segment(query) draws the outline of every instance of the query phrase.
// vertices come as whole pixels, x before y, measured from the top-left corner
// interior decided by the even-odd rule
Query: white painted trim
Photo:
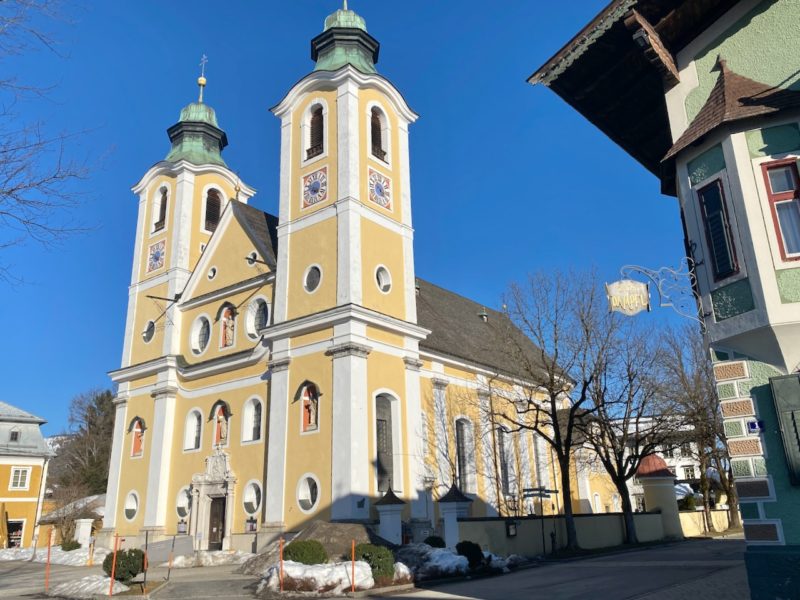
[[[0,465],[23,466],[42,466],[46,459],[44,456],[34,457],[28,456],[24,457],[20,456],[0,456]]]
[[[282,526],[284,522],[284,513],[286,477],[286,447],[288,422],[289,396],[288,384],[289,380],[289,368],[272,372],[269,390],[269,419],[267,423],[269,430],[267,436],[267,458],[266,485],[264,502],[266,508],[264,516],[266,522],[278,526]]]
[[[296,505],[301,512],[305,514],[311,514],[317,512],[321,503],[322,495],[322,490],[319,478],[315,474],[308,472],[302,475],[298,481],[296,488],[295,501]],[[304,483],[307,478],[314,480],[317,486],[317,497],[316,501],[308,511],[302,507],[300,503],[300,486]]]
[[[125,501],[123,505],[123,509],[122,514],[126,521],[131,522],[135,520],[138,515],[141,508],[141,504],[140,497],[137,491],[135,489],[128,492],[125,497]],[[132,496],[135,498],[136,504],[136,511],[130,519],[127,515],[127,499]]]
[[[329,151],[329,135],[330,127],[328,103],[322,96],[315,96],[309,103],[305,109],[302,116],[300,133],[302,142],[300,147],[301,155],[301,169],[309,166],[328,157]],[[323,110],[323,150],[321,154],[308,159],[306,157],[308,148],[310,150],[310,124],[312,109],[317,106],[321,106]]]
[[[150,184],[153,180],[162,175],[175,178],[183,170],[196,176],[211,173],[221,176],[233,188],[240,186],[240,192],[246,199],[241,201],[245,203],[256,193],[255,189],[247,185],[239,179],[238,175],[226,167],[214,164],[196,165],[184,160],[173,163],[166,161],[161,161],[157,163],[147,171],[140,181],[132,186],[133,193],[138,194]]]
[[[383,264],[377,264],[374,270],[373,280],[379,292],[384,295],[388,295],[392,290],[393,285],[393,281],[391,273],[388,268]],[[388,277],[388,290],[383,290],[379,284],[379,271],[383,269]]]
[[[224,394],[233,390],[238,390],[249,387],[265,387],[264,374],[251,376],[238,379],[230,380],[220,384],[215,384],[195,389],[188,389],[178,386],[178,389],[182,398],[191,399]],[[153,384],[131,389],[127,392],[130,397],[146,396],[150,396],[157,385]]]
[[[413,122],[417,119],[418,115],[411,110],[398,90],[385,78],[377,74],[368,74],[362,73],[351,66],[347,65],[336,71],[314,71],[298,82],[276,106],[270,110],[278,117],[282,118],[293,109],[302,98],[318,89],[328,89],[331,84],[337,85],[346,80],[351,80],[361,88],[380,90],[391,103],[395,112],[399,113],[406,121]]]
[[[18,518],[8,518],[8,526],[12,523],[22,523],[22,528],[20,534],[20,544],[19,548],[24,548],[25,533],[27,526],[27,518]],[[31,545],[33,547],[33,541]]]
[[[105,511],[103,521],[103,528],[113,529],[116,524],[120,480],[122,464],[122,458],[127,404],[125,396],[118,396],[115,408],[114,432],[112,441],[108,482],[106,497]]]
[[[8,491],[16,491],[20,492],[25,491],[30,491],[30,487],[32,470],[32,466],[23,466],[15,465],[10,469],[10,473],[8,487]],[[13,483],[15,472],[25,472],[25,486],[14,486]]]
[[[261,300],[266,304],[267,310],[267,327],[269,327],[272,317],[272,308],[271,303],[267,296],[259,294],[252,297],[245,312],[244,318],[246,334],[251,340],[256,341],[260,338],[260,334],[255,325],[255,316],[258,309],[258,304]]]
[[[462,492],[473,496],[478,494],[477,478],[478,474],[476,456],[478,450],[475,440],[476,427],[471,417],[465,414],[460,413],[453,416],[452,423],[451,422],[454,439],[456,478],[457,480],[460,474],[458,471],[458,443],[457,426],[459,421],[463,420],[469,424],[470,433],[471,448],[465,448],[468,465],[468,470],[466,474],[467,484],[467,489],[461,489]]]
[[[337,305],[354,304],[363,305],[362,272],[362,259],[361,220],[357,209],[354,203],[348,200],[343,202],[338,202],[335,206],[338,215],[337,240]]]
[[[202,451],[205,428],[204,424],[205,420],[203,412],[199,406],[195,406],[187,411],[184,421],[184,432],[182,446],[182,453],[185,454],[198,453]],[[199,415],[200,421],[200,435],[199,444],[196,448],[194,447],[187,448],[186,444],[188,432],[189,418],[193,414]],[[192,432],[192,436],[194,439],[194,432]]]
[[[168,493],[170,483],[172,454],[175,425],[176,396],[174,391],[156,394],[153,411],[152,441],[148,471],[144,523],[145,527],[163,527],[166,523],[169,502]]]
[[[163,233],[167,233],[170,228],[169,225],[170,217],[169,219],[170,205],[174,199],[171,186],[166,182],[162,181],[160,185],[154,188],[152,192],[152,196],[149,204],[151,213],[149,237],[154,237]],[[164,226],[160,229],[156,230],[155,225],[157,221],[157,217],[160,213],[161,203],[161,195],[160,193],[163,188],[167,188],[167,199],[166,197],[167,206]]]
[[[275,273],[270,272],[252,278],[224,288],[192,299],[178,304],[178,309],[182,312],[195,307],[216,302],[220,300],[251,289],[262,287],[275,280]]]
[[[189,344],[192,355],[196,357],[203,356],[208,349],[213,335],[213,321],[211,317],[208,313],[201,313],[193,321],[190,331],[190,342]],[[209,336],[204,348],[199,349],[199,335],[203,320],[207,321],[209,325]]]

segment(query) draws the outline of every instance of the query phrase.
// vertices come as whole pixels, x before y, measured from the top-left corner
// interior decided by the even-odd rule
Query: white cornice
[[[425,339],[431,331],[414,324],[353,304],[336,307],[327,311],[295,319],[265,328],[259,332],[265,340],[272,340],[285,338],[290,336],[299,335],[350,321],[354,321],[377,327],[419,340]]]
[[[347,65],[336,71],[314,71],[296,83],[279,104],[270,109],[277,117],[282,118],[295,106],[302,96],[323,87],[337,87],[342,82],[348,79],[354,80],[360,87],[377,89],[384,93],[391,101],[395,110],[409,123],[415,122],[418,116],[408,105],[400,92],[385,78],[377,74],[364,74],[349,65]]]
[[[266,284],[273,281],[275,277],[274,273],[269,272],[237,283],[202,295],[191,299],[183,303],[179,303],[178,308],[182,311],[219,300],[250,289],[262,287]]]
[[[161,175],[165,175],[175,177],[180,171],[187,171],[197,175],[208,173],[213,173],[224,177],[232,187],[239,187],[241,196],[245,199],[237,198],[241,201],[245,202],[255,195],[256,190],[241,181],[237,174],[222,166],[213,164],[199,165],[195,165],[185,160],[181,160],[175,163],[167,161],[160,161],[148,170],[138,183],[134,184],[131,189],[136,195],[145,189],[154,178]]]

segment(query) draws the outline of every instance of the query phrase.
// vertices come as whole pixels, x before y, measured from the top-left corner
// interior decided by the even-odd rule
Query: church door
[[[376,401],[376,427],[377,449],[377,461],[376,461],[378,485],[378,492],[386,492],[392,484],[393,464],[392,416],[391,413],[391,400],[383,396],[379,396]]]
[[[211,498],[209,526],[208,545],[208,550],[221,550],[223,542],[225,517],[225,505],[226,499],[222,497]]]

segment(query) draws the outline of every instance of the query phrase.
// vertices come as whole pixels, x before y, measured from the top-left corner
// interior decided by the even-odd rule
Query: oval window
[[[145,343],[149,343],[153,339],[156,327],[154,321],[148,321],[148,322],[142,334],[143,339]]]
[[[188,488],[184,488],[179,491],[176,503],[176,511],[178,516],[182,519],[186,519],[191,511],[191,502],[192,504],[191,494]]]
[[[305,290],[310,293],[314,292],[318,288],[320,284],[322,275],[320,267],[316,265],[312,265],[306,272],[304,284]]]
[[[201,354],[207,348],[210,337],[211,328],[209,320],[205,317],[201,317],[195,321],[192,334],[192,349],[195,354]]]
[[[390,291],[392,283],[390,274],[388,270],[383,266],[379,266],[376,272],[376,283],[379,289],[383,293],[387,293]]]
[[[302,511],[307,513],[313,511],[317,505],[319,500],[319,484],[317,479],[312,475],[308,474],[302,477],[298,485],[297,494],[297,501],[299,506]]]
[[[126,498],[124,508],[124,512],[126,520],[133,520],[138,512],[139,503],[137,494],[134,492],[129,492]]]
[[[258,483],[254,481],[250,481],[247,485],[244,492],[243,503],[244,508],[248,515],[253,515],[259,510],[261,502],[261,489]]]

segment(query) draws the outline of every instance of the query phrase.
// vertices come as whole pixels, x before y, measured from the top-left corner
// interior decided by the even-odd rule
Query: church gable
[[[275,231],[277,219],[263,212],[236,201],[231,201],[226,209],[219,226],[202,255],[191,277],[181,300],[186,302],[209,293],[215,292],[275,271]]]

